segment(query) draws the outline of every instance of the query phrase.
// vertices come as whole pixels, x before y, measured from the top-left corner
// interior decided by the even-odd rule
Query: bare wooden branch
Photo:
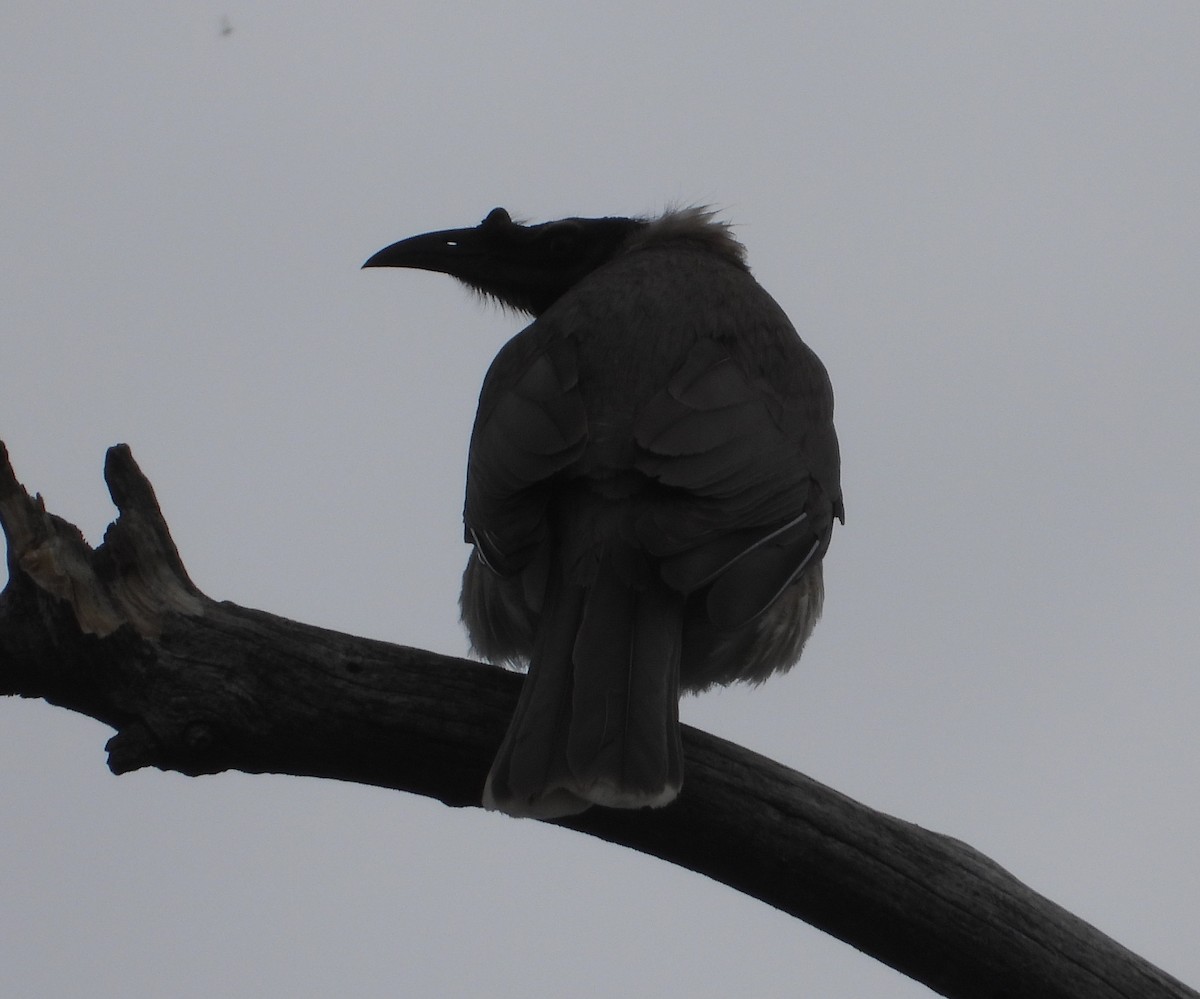
[[[9,584],[0,596],[0,693],[40,698],[112,725],[108,765],[117,774],[148,766],[194,775],[230,769],[318,776],[411,791],[457,806],[477,805],[484,778],[516,699],[520,677],[494,667],[325,630],[209,598],[191,584],[150,486],[123,445],[109,449],[104,474],[119,514],[97,549],[18,484],[0,443],[0,522],[8,539]],[[558,823],[697,871],[811,923],[943,994],[958,999],[1197,999],[1198,994],[1027,887],[968,845],[877,812],[757,754],[689,728],[685,733],[687,781],[679,801],[659,811],[625,812],[597,808]]]

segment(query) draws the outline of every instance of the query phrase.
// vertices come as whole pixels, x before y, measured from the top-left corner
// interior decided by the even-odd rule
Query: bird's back
[[[735,631],[766,608],[790,580],[788,560],[819,559],[841,505],[832,393],[824,366],[798,336],[782,309],[738,261],[693,240],[676,238],[623,254],[586,277],[504,347],[489,371],[481,397],[468,482],[467,522],[479,535],[508,533],[507,550],[488,560],[514,570],[549,544],[569,577],[585,585],[603,550],[617,552],[630,573],[655,572],[686,596],[710,588],[723,567],[742,558],[741,575],[760,570],[762,581],[741,581],[737,613],[729,612],[726,631]],[[535,444],[545,475],[530,474],[524,502],[501,472],[523,465],[528,441],[544,437],[550,425],[570,445],[551,455],[548,443]],[[701,686],[737,678],[733,663],[713,667],[703,655],[704,664],[684,671],[684,685]],[[806,522],[790,532],[778,566],[766,566],[764,538],[803,515]],[[749,669],[754,680],[785,664],[787,651]],[[697,633],[709,637],[712,628],[701,608],[693,613]],[[537,540],[510,531],[524,505],[525,523]],[[520,659],[533,654],[530,647],[504,650],[499,658]],[[486,635],[475,635],[477,647],[497,655]],[[757,544],[760,550],[746,560],[744,552]],[[555,377],[529,378],[539,369]]]

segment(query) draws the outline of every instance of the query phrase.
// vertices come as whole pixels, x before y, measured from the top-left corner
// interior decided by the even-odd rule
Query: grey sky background
[[[654,212],[673,202],[711,202],[736,224],[756,274],[828,365],[837,391],[847,516],[826,560],[827,610],[799,668],[767,685],[685,700],[684,719],[788,764],[874,807],[970,842],[1034,887],[1193,986],[1200,985],[1200,737],[1200,458],[1200,5],[1189,3],[632,3],[56,3],[8,2],[1,13],[0,428],[20,479],[98,543],[113,513],[100,477],[105,447],[125,440],[152,481],[190,574],[207,594],[328,627],[457,654],[467,648],[457,621],[462,473],[478,387],[490,358],[521,323],[434,274],[357,270],[376,248],[421,230],[475,224],[496,204],[529,218]],[[5,994],[17,997],[617,996],[915,997],[928,991],[805,925],[698,876],[561,830],[369,788],[282,777],[107,774],[104,726],[41,703],[0,701],[0,958]]]

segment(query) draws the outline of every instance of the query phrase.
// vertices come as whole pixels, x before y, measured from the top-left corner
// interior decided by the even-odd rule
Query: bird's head
[[[538,316],[576,283],[619,253],[628,239],[647,225],[646,220],[625,218],[572,218],[532,225],[516,224],[504,209],[496,208],[476,227],[426,233],[401,240],[376,253],[365,262],[363,267],[406,267],[446,273],[478,291],[506,305]]]

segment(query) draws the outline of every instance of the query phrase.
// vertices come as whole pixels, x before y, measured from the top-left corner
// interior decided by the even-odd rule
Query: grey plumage
[[[556,816],[599,804],[618,807],[663,806],[679,793],[683,772],[678,717],[678,693],[741,680],[756,682],[795,663],[820,613],[823,596],[821,564],[836,520],[843,517],[832,391],[825,368],[746,268],[743,249],[709,212],[691,208],[654,219],[570,219],[534,226],[516,225],[498,208],[478,227],[416,236],[380,251],[365,266],[405,266],[442,271],[537,318],[502,348],[484,380],[470,452],[465,511],[466,537],[474,546],[464,577],[461,612],[476,651],[494,661],[529,662],[529,676],[484,790],[484,804],[516,815]]]

